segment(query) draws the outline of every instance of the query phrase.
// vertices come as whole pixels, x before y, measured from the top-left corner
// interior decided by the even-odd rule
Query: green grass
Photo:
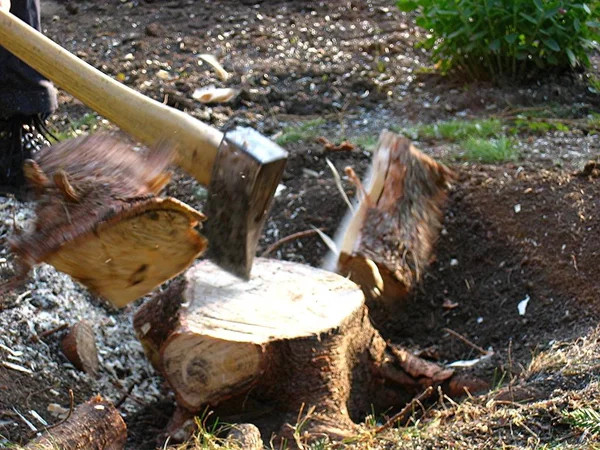
[[[310,120],[297,125],[284,128],[280,136],[276,138],[276,142],[281,146],[310,139],[316,137],[318,134],[321,126],[325,123],[325,119],[313,119],[315,120]]]
[[[477,137],[470,137],[463,141],[461,144],[465,151],[464,157],[468,160],[484,163],[497,163],[514,160],[518,157],[518,152],[511,141],[507,138],[502,136],[498,138],[488,139],[484,139]]]
[[[515,134],[523,132],[527,133],[536,134],[544,134],[553,131],[557,131],[568,132],[570,131],[569,127],[564,124],[560,122],[548,122],[532,120],[523,118],[524,119],[518,119],[514,121],[514,126],[510,128],[510,131]]]
[[[378,137],[374,135],[370,135],[362,135],[352,139],[351,140],[355,145],[367,151],[371,151],[375,149],[378,141]]]
[[[79,136],[83,132],[91,132],[96,130],[100,125],[100,118],[96,114],[90,113],[86,113],[79,119],[70,121],[69,129],[64,131],[52,130],[53,135],[60,141],[61,141]]]
[[[503,124],[498,119],[483,119],[481,120],[460,120],[442,121],[432,124],[424,124],[413,128],[398,130],[412,139],[425,140],[445,140],[451,142],[456,142],[471,137],[483,138],[498,137],[503,133]]]
[[[580,408],[573,411],[564,413],[564,417],[567,423],[574,427],[579,429],[592,435],[596,435],[600,434],[600,414],[596,409],[584,407],[585,408]]]

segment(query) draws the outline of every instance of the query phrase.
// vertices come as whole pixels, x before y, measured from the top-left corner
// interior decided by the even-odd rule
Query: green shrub
[[[600,1],[593,0],[586,4],[580,1],[534,0],[399,0],[396,5],[403,11],[418,11],[417,24],[432,33],[422,42],[423,47],[432,50],[434,60],[443,73],[454,70],[474,79],[488,78],[492,76],[513,79],[520,79],[541,71],[561,70],[579,66],[587,67],[590,63],[588,52],[597,47],[600,40]]]

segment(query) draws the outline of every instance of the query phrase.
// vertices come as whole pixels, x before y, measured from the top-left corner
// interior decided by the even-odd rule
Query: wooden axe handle
[[[177,145],[177,164],[203,184],[208,185],[216,155],[223,136],[221,132],[178,110],[153,100],[114,80],[72,54],[10,13],[0,10],[0,45],[9,51],[63,89],[140,141],[150,146],[165,138]]]

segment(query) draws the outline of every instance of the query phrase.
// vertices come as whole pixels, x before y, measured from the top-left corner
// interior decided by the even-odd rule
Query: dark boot
[[[0,195],[11,194],[22,200],[27,198],[28,185],[23,170],[23,163],[25,159],[30,159],[43,146],[50,145],[47,137],[51,135],[45,125],[45,121],[38,116],[18,116],[7,119],[0,119]]]

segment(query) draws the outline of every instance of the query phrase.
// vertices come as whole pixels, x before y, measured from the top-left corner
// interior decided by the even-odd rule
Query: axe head
[[[241,278],[248,280],[259,238],[277,187],[281,179],[288,155],[286,151],[272,141],[251,128],[239,127],[225,133],[213,166],[211,178],[208,188],[208,200],[205,209],[207,220],[202,230],[208,239],[209,244],[207,256],[224,269]]]

